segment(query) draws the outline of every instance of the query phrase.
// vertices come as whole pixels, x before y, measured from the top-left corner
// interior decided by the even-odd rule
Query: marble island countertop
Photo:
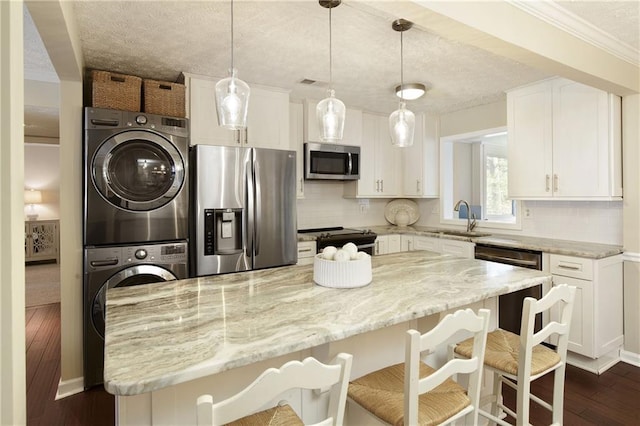
[[[421,251],[372,257],[373,282],[365,287],[350,289],[326,288],[313,284],[313,266],[293,266],[112,289],[107,294],[104,384],[107,391],[117,395],[133,395],[148,392],[278,356],[306,349],[462,306],[516,290],[551,281],[551,276],[542,272],[499,264]]]
[[[400,227],[392,225],[384,225],[362,228],[363,229],[370,229],[379,235],[399,234],[416,235],[430,237],[451,239],[501,247],[516,248],[540,251],[550,253],[595,259],[599,259],[623,253],[623,246],[543,238],[486,232],[483,228],[479,233],[490,235],[473,237],[457,235],[443,234],[444,228],[417,226]],[[314,241],[315,237],[303,234],[298,234],[299,241]]]

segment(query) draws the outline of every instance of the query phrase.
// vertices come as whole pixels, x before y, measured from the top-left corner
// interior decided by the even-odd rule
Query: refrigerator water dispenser
[[[242,207],[234,209],[205,209],[205,225],[204,229],[205,245],[205,255],[217,255],[236,254],[243,251],[242,219],[243,211]]]

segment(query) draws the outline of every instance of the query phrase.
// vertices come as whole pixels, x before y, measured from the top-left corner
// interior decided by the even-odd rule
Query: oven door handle
[[[371,244],[367,244],[357,245],[358,250],[369,248],[371,248],[375,246],[375,243],[369,243]]]
[[[538,262],[535,260],[528,261],[530,260],[515,259],[501,256],[496,256],[483,254],[481,257],[475,257],[478,259],[508,264],[515,266],[525,265],[528,266],[538,266]]]

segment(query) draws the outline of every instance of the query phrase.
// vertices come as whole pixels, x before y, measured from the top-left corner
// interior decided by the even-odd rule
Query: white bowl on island
[[[372,280],[371,257],[362,251],[363,255],[359,255],[355,259],[342,261],[325,259],[321,254],[316,255],[314,259],[314,269],[313,278],[315,283],[321,286],[335,288],[353,288],[367,286]]]

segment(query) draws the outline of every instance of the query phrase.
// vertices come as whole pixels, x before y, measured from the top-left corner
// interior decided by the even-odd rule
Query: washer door
[[[91,308],[91,315],[94,328],[103,340],[104,339],[105,319],[106,311],[105,307],[107,290],[116,287],[124,287],[175,280],[178,278],[169,271],[161,267],[153,265],[137,265],[125,269],[115,274],[105,282],[94,298]]]
[[[172,201],[183,185],[185,176],[184,161],[178,150],[169,140],[154,132],[137,130],[123,132],[112,136],[100,145],[93,158],[91,172],[93,184],[104,199],[118,208],[135,211],[149,211],[159,208]]]

